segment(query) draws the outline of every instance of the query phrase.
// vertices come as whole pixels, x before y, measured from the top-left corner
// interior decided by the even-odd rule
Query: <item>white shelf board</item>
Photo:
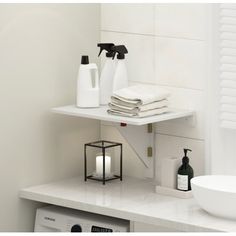
[[[144,118],[134,118],[118,116],[108,114],[107,111],[108,107],[106,106],[102,106],[98,108],[79,108],[74,105],[70,105],[61,107],[54,108],[53,107],[52,112],[65,115],[81,117],[100,120],[113,122],[124,123],[132,125],[142,125],[154,123],[169,120],[187,117],[193,116],[195,112],[191,110],[172,109],[172,110],[166,113],[160,115],[156,115]]]

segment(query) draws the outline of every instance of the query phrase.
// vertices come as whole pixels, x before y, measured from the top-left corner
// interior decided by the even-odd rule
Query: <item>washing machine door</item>
[[[76,233],[81,232],[82,232],[82,229],[80,225],[78,224],[76,224],[71,227],[71,232],[78,232]]]

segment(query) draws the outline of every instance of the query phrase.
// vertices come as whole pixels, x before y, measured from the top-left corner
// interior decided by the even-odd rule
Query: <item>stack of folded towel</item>
[[[150,85],[137,85],[125,88],[124,88],[114,92],[109,105],[108,113],[113,115],[117,115],[131,117],[145,117],[164,113],[168,111],[168,101],[167,99],[170,94],[170,92],[162,88],[156,86]]]

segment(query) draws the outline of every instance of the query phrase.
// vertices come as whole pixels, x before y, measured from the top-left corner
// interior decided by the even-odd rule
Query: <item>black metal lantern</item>
[[[96,142],[86,143],[84,146],[84,180],[87,181],[87,179],[93,179],[91,180],[101,181],[104,185],[106,181],[114,180],[115,179],[120,179],[121,182],[122,180],[122,158],[123,152],[122,147],[122,143],[113,142],[109,141],[101,140]],[[106,154],[106,150],[118,146],[120,147],[120,166],[119,175],[114,175],[110,172],[111,166],[111,157],[107,155]],[[101,151],[102,151],[100,155],[96,156],[96,173],[94,174],[87,175],[87,149],[88,147],[92,147],[101,149]]]

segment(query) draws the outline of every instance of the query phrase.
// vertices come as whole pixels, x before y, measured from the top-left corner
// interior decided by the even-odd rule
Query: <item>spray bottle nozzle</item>
[[[123,45],[116,45],[118,46],[114,46],[110,49],[112,50],[114,54],[113,55],[113,60],[116,54],[117,53],[118,53],[117,58],[118,59],[123,59],[125,58],[125,54],[129,53],[128,52],[127,48]]]
[[[112,57],[113,55],[113,53],[111,49],[114,45],[113,43],[98,43],[97,46],[100,47],[100,51],[98,55],[99,57],[104,49],[105,50],[107,51],[107,55],[108,57]]]

